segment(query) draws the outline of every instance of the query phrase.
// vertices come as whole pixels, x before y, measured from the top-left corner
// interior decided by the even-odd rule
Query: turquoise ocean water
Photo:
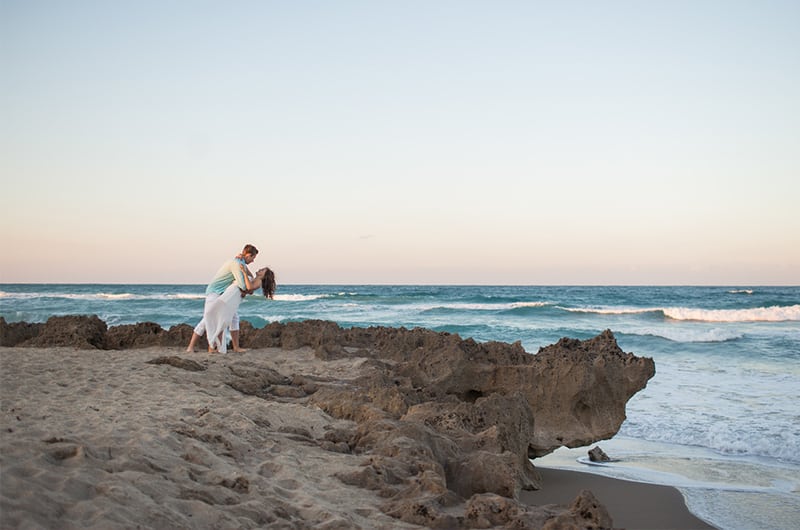
[[[672,485],[681,489],[692,512],[723,529],[800,529],[800,287],[719,286],[701,287],[461,286],[281,285],[273,302],[257,296],[247,297],[240,308],[241,318],[260,328],[270,321],[333,320],[343,327],[379,325],[430,328],[480,340],[520,341],[531,354],[563,337],[586,339],[611,328],[624,351],[655,358],[657,374],[628,404],[626,421],[616,438],[598,444],[618,462],[600,467],[586,464],[586,448],[562,449],[533,463],[537,465],[573,469],[621,478]],[[202,314],[205,285],[126,285],[0,284],[0,315],[8,321],[45,322],[51,315],[96,314],[110,325],[152,321],[166,328],[179,323],[196,324]]]

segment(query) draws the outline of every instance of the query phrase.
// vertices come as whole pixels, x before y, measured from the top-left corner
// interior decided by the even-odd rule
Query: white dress
[[[226,331],[230,328],[231,322],[238,309],[242,299],[241,292],[237,284],[235,282],[226,289],[224,293],[205,307],[204,316],[208,341],[211,348],[215,349],[221,353],[227,353],[227,346]],[[220,340],[220,333],[222,336]]]

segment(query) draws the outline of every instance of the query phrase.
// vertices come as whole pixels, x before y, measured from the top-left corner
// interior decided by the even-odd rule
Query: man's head
[[[252,263],[255,259],[258,253],[258,249],[254,246],[250,244],[244,246],[241,254],[246,263],[248,264]]]

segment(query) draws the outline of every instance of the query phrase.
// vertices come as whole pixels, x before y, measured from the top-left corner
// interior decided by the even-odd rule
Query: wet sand
[[[694,516],[687,508],[682,494],[673,487],[635,482],[605,477],[591,473],[537,467],[543,477],[543,490],[529,492],[522,492],[520,500],[532,505],[553,504],[569,504],[582,489],[589,489],[608,510],[612,517],[615,527],[640,530],[688,530],[713,529],[714,527]]]

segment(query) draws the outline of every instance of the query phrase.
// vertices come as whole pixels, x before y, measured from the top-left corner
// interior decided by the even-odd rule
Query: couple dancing
[[[203,318],[194,329],[192,337],[186,351],[190,353],[194,352],[197,341],[203,334],[207,333],[210,352],[227,353],[226,330],[230,330],[232,345],[235,352],[246,351],[239,346],[239,322],[238,307],[244,297],[260,287],[266,298],[272,299],[276,288],[274,272],[267,268],[261,268],[254,277],[247,266],[254,261],[258,251],[253,245],[247,244],[235,258],[224,263],[207,287]]]

